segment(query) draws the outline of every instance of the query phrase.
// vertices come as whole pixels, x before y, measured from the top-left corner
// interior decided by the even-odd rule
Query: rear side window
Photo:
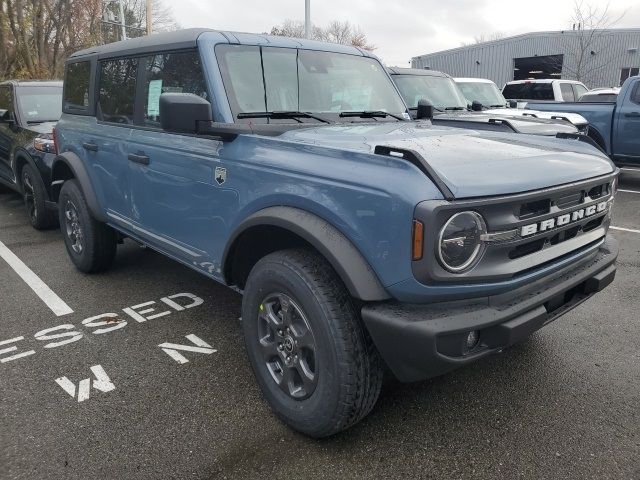
[[[571,102],[575,101],[575,96],[571,84],[565,83],[560,83],[560,87],[562,98],[563,100],[567,102]]]
[[[81,62],[71,63],[67,65],[65,75],[63,99],[64,97],[63,108],[64,112],[69,113],[88,113],[90,102],[90,89],[91,63],[88,61]]]
[[[144,82],[144,108],[143,125],[160,128],[159,102],[161,93],[191,93],[208,100],[207,90],[199,55],[195,52],[180,52],[176,53],[167,53],[155,55],[146,59]]]
[[[523,100],[554,100],[553,88],[551,83],[535,83],[508,84],[504,87],[503,94],[506,99]]]
[[[134,116],[135,95],[136,81],[138,62],[138,58],[124,58],[122,59],[114,59],[101,62],[99,85],[99,118],[104,121],[122,124],[133,124]]]
[[[583,85],[579,84],[573,84],[574,91],[575,93],[575,98],[577,102],[588,90]]]
[[[632,103],[633,102],[637,104],[640,104],[640,81],[637,81],[631,96]]]

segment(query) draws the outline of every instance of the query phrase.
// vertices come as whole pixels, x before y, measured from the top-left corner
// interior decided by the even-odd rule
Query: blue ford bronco
[[[383,65],[371,54],[354,47],[268,36],[201,30],[184,30],[101,46],[75,53],[67,60],[62,117],[55,132],[59,153],[53,166],[53,182],[64,240],[71,260],[82,272],[97,272],[110,266],[122,237],[133,239],[243,293],[242,320],[248,357],[261,390],[275,414],[291,427],[314,437],[328,436],[355,424],[372,410],[381,389],[384,368],[404,382],[437,376],[513,345],[606,287],[614,278],[618,244],[607,236],[618,171],[604,154],[589,144],[538,136],[433,127],[429,121],[410,121],[406,106]]]

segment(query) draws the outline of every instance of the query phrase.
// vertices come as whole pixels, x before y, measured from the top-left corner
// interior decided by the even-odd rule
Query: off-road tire
[[[108,269],[112,263],[115,255],[117,244],[117,236],[115,231],[105,224],[98,221],[92,217],[83,193],[77,181],[73,179],[65,182],[61,189],[58,204],[60,226],[66,247],[70,257],[77,269],[85,273],[95,273]],[[74,237],[70,236],[67,222],[68,202],[75,208],[82,232],[82,248],[79,252],[74,247]]]
[[[282,421],[297,431],[316,438],[330,436],[350,427],[370,413],[380,393],[383,376],[382,361],[343,283],[325,259],[313,250],[293,249],[276,252],[263,257],[252,269],[245,287],[242,310],[243,327],[248,355],[262,393],[273,411]],[[267,368],[258,339],[259,310],[264,299],[276,291],[289,297],[300,307],[309,323],[316,343],[317,386],[309,397],[301,400],[288,396],[278,385]]]
[[[27,163],[20,172],[20,178],[25,206],[30,223],[36,230],[46,230],[56,225],[57,221],[57,217],[56,212],[46,209],[46,200],[47,198],[45,186],[39,173],[35,168]]]

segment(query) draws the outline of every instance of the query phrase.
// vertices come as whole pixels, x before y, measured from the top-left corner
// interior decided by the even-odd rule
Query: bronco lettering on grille
[[[521,227],[520,233],[521,237],[526,237],[537,233],[551,230],[555,228],[569,224],[604,211],[608,208],[609,201],[607,200],[572,212]]]

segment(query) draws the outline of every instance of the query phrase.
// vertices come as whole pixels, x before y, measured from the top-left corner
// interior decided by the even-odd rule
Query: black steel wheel
[[[312,437],[327,437],[350,427],[366,416],[375,405],[382,383],[382,366],[380,358],[342,281],[323,257],[313,250],[293,249],[272,253],[259,260],[251,271],[244,290],[242,315],[245,343],[250,361],[263,395],[276,415],[289,426]]]
[[[20,179],[26,211],[31,224],[35,229],[42,230],[52,227],[56,222],[55,212],[46,210],[46,200],[47,198],[44,185],[38,171],[28,164],[23,167],[20,175]]]

